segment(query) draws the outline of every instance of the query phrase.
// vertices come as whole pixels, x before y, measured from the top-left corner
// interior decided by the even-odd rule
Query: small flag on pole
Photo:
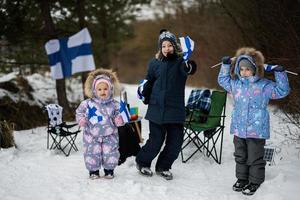
[[[47,53],[53,79],[62,79],[66,77],[69,77],[74,74],[79,72],[90,71],[94,70],[95,68],[94,58],[93,57],[91,44],[92,40],[87,27],[77,33],[67,38],[54,39],[50,40],[45,44],[45,48]]]
[[[126,123],[130,121],[130,113],[127,107],[127,103],[125,101],[121,100],[120,103],[120,114],[122,118],[124,123]]]
[[[265,71],[270,72],[271,71],[279,65],[264,64],[264,67]]]
[[[188,36],[184,37],[181,37],[179,38],[181,46],[183,53],[183,57],[184,61],[187,61],[190,57],[194,49],[194,41]]]
[[[264,67],[265,71],[270,72],[271,71],[279,65],[265,64],[264,63]],[[285,72],[290,74],[297,75],[298,75],[298,73],[287,70],[285,70]]]

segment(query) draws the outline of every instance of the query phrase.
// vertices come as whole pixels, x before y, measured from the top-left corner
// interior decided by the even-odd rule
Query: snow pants
[[[86,168],[90,171],[95,171],[100,170],[101,166],[105,169],[113,169],[117,166],[120,155],[118,148],[119,148],[119,139],[117,134],[110,134],[112,135],[97,137],[99,138],[91,138],[88,135],[89,138],[85,138],[85,135],[83,140],[84,148],[84,159]]]
[[[149,127],[150,131],[149,138],[146,143],[141,149],[137,155],[136,160],[137,164],[143,167],[150,167],[153,159],[159,154],[155,167],[156,171],[162,171],[171,169],[172,164],[177,158],[180,152],[183,141],[183,135],[184,137],[183,128],[183,124],[176,123],[172,124],[157,124],[153,122],[149,121]],[[165,141],[165,145],[162,151],[160,152],[162,146]]]
[[[260,184],[264,182],[265,178],[265,168],[266,162],[267,161],[263,160],[264,155],[264,151],[265,139],[246,138],[240,138],[236,136],[234,136],[234,141],[233,139],[235,149],[234,156],[235,156],[236,168],[236,175],[237,179],[250,180],[248,181],[256,184]]]

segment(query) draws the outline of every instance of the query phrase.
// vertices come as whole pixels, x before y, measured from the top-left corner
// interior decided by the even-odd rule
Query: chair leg
[[[205,155],[208,157],[212,157],[214,161],[218,163],[219,164],[221,164],[222,148],[223,144],[223,140],[224,126],[220,126],[222,127],[218,127],[214,132],[213,131],[209,137],[205,136],[203,136],[203,140],[201,140],[200,135],[200,134],[204,132],[200,132],[198,133],[194,131],[189,132],[187,129],[185,132],[186,138],[184,139],[184,143],[181,149],[181,158],[183,163],[185,163],[195,155],[198,151],[202,152],[205,151]],[[196,149],[190,156],[185,159],[184,160],[183,150],[191,143],[195,144]],[[218,141],[219,143],[220,141],[219,152],[217,150]]]

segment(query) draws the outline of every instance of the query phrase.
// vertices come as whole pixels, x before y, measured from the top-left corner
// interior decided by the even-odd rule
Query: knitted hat
[[[164,41],[170,41],[176,51],[177,49],[177,41],[176,36],[172,33],[165,29],[162,29],[160,32],[160,33],[158,41],[158,48],[161,49],[162,47],[163,40]]]
[[[93,84],[93,89],[95,92],[96,86],[100,83],[106,83],[108,85],[110,93],[111,96],[113,92],[113,86],[109,77],[105,75],[99,75],[94,79]]]
[[[256,68],[255,64],[254,66],[252,62],[245,58],[241,60],[240,59],[239,65],[240,67],[244,66],[242,67],[247,67],[248,68],[253,72],[255,73],[256,72]]]

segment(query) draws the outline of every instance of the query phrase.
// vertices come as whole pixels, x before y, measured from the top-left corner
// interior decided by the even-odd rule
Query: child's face
[[[240,69],[240,73],[241,77],[249,77],[254,75],[253,71],[247,67],[241,66]]]
[[[96,89],[96,93],[97,97],[99,97],[101,99],[107,99],[109,96],[109,87],[106,83],[100,82],[101,83],[97,84]]]
[[[162,53],[166,58],[168,54],[173,54],[174,52],[174,48],[171,42],[166,40],[167,41],[163,41],[162,44]]]

